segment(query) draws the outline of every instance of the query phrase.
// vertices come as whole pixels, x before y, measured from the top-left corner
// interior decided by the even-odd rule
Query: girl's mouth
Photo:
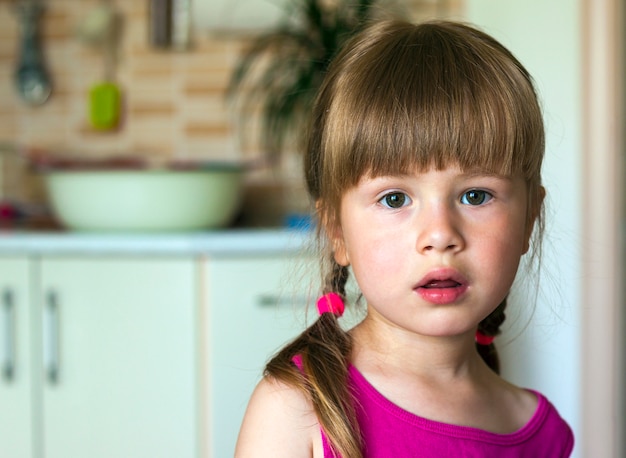
[[[435,280],[431,281],[421,287],[428,289],[449,288],[454,288],[459,286],[462,285],[454,280],[448,279],[446,280]]]
[[[457,271],[450,269],[441,269],[429,273],[420,281],[414,289],[424,300],[433,304],[438,305],[452,304],[457,301],[460,297],[464,295],[467,290],[467,282]]]

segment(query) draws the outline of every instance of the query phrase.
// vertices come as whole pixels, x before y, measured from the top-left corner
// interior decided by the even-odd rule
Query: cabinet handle
[[[10,289],[6,289],[2,294],[2,329],[4,333],[2,361],[2,377],[8,382],[12,381],[14,377],[15,365],[15,337],[14,324],[15,320],[14,315],[14,300],[13,293]]]
[[[43,319],[43,338],[44,344],[43,353],[45,371],[49,384],[58,384],[59,372],[59,309],[57,295],[54,291],[50,291],[47,296]]]

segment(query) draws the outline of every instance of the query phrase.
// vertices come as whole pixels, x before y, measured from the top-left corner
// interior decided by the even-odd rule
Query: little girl
[[[450,22],[435,22],[418,25],[394,21],[375,24],[353,39],[335,60],[318,95],[305,160],[308,189],[316,205],[327,266],[323,295],[318,302],[319,320],[272,359],[247,408],[236,451],[236,457],[394,458],[415,457],[568,457],[573,447],[573,433],[546,398],[538,392],[514,386],[498,376],[498,361],[493,342],[503,321],[506,299],[515,277],[521,256],[540,247],[531,234],[541,235],[543,191],[540,172],[544,150],[543,120],[531,77],[511,53],[491,37],[467,25]],[[352,274],[367,306],[366,318],[346,333],[336,320],[343,312],[346,282]]]

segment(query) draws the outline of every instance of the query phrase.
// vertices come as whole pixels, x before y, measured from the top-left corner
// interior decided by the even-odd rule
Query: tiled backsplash
[[[148,0],[117,1],[112,2],[123,17],[122,38],[120,42],[120,58],[115,77],[123,92],[123,120],[119,129],[112,132],[96,132],[90,127],[87,116],[89,87],[103,79],[104,67],[102,52],[78,40],[75,31],[78,25],[99,2],[94,0],[48,0],[46,10],[41,22],[41,32],[46,62],[53,80],[53,93],[48,102],[39,107],[27,107],[19,98],[15,90],[13,75],[19,52],[19,27],[10,3],[0,3],[0,138],[13,140],[21,144],[43,147],[71,154],[93,156],[130,153],[171,157],[229,157],[237,154],[222,93],[240,45],[237,40],[196,38],[193,50],[183,52],[163,51],[151,48],[148,42]]]
[[[49,101],[38,107],[27,106],[19,99],[14,82],[14,73],[19,55],[20,28],[13,6],[16,1],[0,0],[0,141],[45,149],[62,154],[80,157],[98,157],[124,155],[138,155],[159,159],[181,158],[222,159],[252,158],[258,154],[253,147],[239,145],[233,127],[233,113],[226,105],[223,94],[232,68],[246,39],[235,36],[214,36],[206,31],[194,31],[191,49],[184,51],[162,51],[149,45],[149,0],[109,0],[124,19],[115,76],[123,92],[123,118],[119,129],[108,132],[98,132],[92,129],[88,120],[88,89],[102,80],[104,73],[103,52],[80,41],[76,34],[77,27],[102,0],[45,0],[46,9],[40,24],[45,60],[53,82],[53,91]],[[461,0],[411,0],[416,18],[458,15]],[[297,161],[286,161],[286,172],[262,174],[252,179],[271,181],[299,177],[299,171],[290,170]],[[39,192],[27,189],[20,194],[37,199]]]

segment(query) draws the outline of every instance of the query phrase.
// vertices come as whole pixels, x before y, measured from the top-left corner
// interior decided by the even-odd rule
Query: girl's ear
[[[333,255],[335,260],[337,264],[345,267],[349,266],[350,262],[342,235],[332,240],[333,248]]]
[[[336,214],[328,209],[319,199],[316,203],[316,210],[319,216],[319,220],[324,231],[331,245],[334,259],[340,266],[348,266],[350,263],[346,248],[340,223]]]
[[[539,186],[536,196],[534,193],[529,193],[529,216],[527,221],[523,253],[527,253],[530,246],[530,240],[536,222],[541,212],[546,194],[546,190],[543,186]]]

